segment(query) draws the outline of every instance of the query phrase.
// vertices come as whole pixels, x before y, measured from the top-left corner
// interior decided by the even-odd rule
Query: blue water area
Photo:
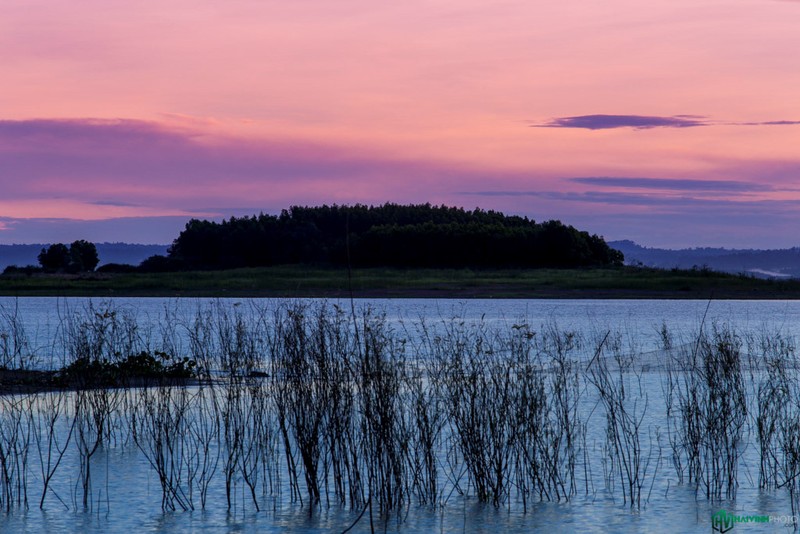
[[[122,298],[111,300],[68,298],[0,298],[0,347],[9,367],[22,361],[29,367],[56,368],[66,361],[78,338],[97,326],[120,347],[193,354],[203,327],[209,351],[222,347],[220,323],[237,318],[267,348],[276,311],[298,306],[338,308],[346,318],[378,317],[400,348],[419,359],[427,341],[457,329],[503,334],[525,328],[532,336],[571,332],[580,340],[569,355],[580,364],[582,390],[576,409],[586,426],[578,457],[574,487],[568,498],[555,501],[532,494],[523,499],[513,480],[507,497],[497,504],[479,501],[458,448],[457,429],[447,420],[438,439],[438,502],[424,505],[413,495],[386,516],[368,505],[336,502],[327,491],[319,504],[309,506],[302,474],[297,489],[291,487],[282,440],[276,428],[269,438],[268,456],[253,493],[239,471],[226,482],[223,468],[226,451],[224,438],[216,435],[202,458],[216,458],[217,464],[209,473],[202,507],[198,479],[187,482],[179,467],[175,485],[192,494],[182,497],[188,507],[166,506],[152,450],[134,438],[131,429],[147,420],[145,399],[155,400],[154,391],[118,390],[103,398],[113,404],[105,438],[89,458],[89,478],[80,440],[92,441],[71,418],[81,400],[76,392],[60,393],[61,414],[54,426],[51,444],[41,414],[52,413],[54,392],[3,397],[0,418],[0,450],[3,454],[2,473],[15,484],[1,484],[0,503],[7,513],[0,517],[0,530],[7,532],[298,532],[400,532],[710,532],[712,515],[723,509],[732,516],[770,516],[770,522],[735,523],[735,532],[792,531],[792,501],[786,488],[759,489],[759,452],[756,421],[758,389],[765,375],[757,365],[764,338],[785,339],[792,352],[800,323],[800,303],[792,301],[567,300],[471,300],[379,299],[335,300]],[[733,332],[748,365],[744,382],[749,406],[738,457],[734,494],[711,498],[675,470],[666,395],[667,372],[664,333],[670,334],[673,350],[691,351],[700,332]],[[619,353],[636,361],[618,376],[627,389],[631,412],[637,417],[644,460],[642,502],[632,506],[625,494],[625,477],[613,469],[607,437],[608,419],[599,395],[583,371],[596,357],[598,344],[613,338]],[[206,411],[195,402],[199,389],[192,385],[164,397],[174,408],[186,394],[186,429],[200,432]],[[48,455],[53,475],[40,509]],[[189,465],[194,451],[184,450],[169,455]],[[27,441],[14,434],[21,429],[30,431]],[[64,452],[56,468],[52,463],[61,447]],[[261,408],[275,410],[270,400]],[[337,482],[331,472],[328,484]]]

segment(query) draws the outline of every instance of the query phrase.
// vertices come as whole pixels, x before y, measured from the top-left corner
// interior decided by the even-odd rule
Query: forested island
[[[192,219],[172,244],[166,257],[152,257],[142,264],[142,270],[207,270],[297,264],[370,267],[435,268],[489,267],[494,268],[560,268],[622,265],[623,254],[610,248],[602,238],[554,220],[538,223],[525,217],[505,215],[499,212],[429,205],[401,205],[388,203],[381,206],[348,206],[292,207],[278,214],[236,218],[216,222]]]
[[[330,297],[573,298],[800,298],[800,280],[757,280],[752,275],[719,273],[708,269],[661,269],[623,265],[623,254],[608,245],[603,238],[556,221],[537,222],[532,219],[479,209],[471,210],[443,206],[386,204],[379,206],[347,206],[291,207],[278,214],[235,217],[219,222],[191,219],[164,254],[152,255],[137,265],[110,262],[94,268],[97,263],[93,245],[81,240],[70,245],[54,244],[41,250],[38,266],[8,266],[0,278],[0,295],[177,296]]]

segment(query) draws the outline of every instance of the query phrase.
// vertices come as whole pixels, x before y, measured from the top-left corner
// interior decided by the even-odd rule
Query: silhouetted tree
[[[38,256],[38,260],[44,271],[49,272],[69,272],[74,273],[94,270],[98,263],[99,259],[95,244],[82,240],[77,240],[71,244],[69,248],[65,245],[61,243],[54,244],[42,250]]]
[[[69,250],[70,260],[68,270],[72,272],[77,272],[94,271],[99,261],[97,250],[95,244],[82,240],[77,240],[72,243]]]
[[[61,243],[57,243],[41,250],[40,254],[38,256],[38,260],[43,269],[47,272],[57,272],[66,270],[68,268],[70,261],[70,252],[66,245]]]

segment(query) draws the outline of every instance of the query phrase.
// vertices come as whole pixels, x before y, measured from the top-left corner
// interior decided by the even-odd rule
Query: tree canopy
[[[232,217],[219,223],[205,220],[191,219],[170,248],[167,263],[171,268],[210,269],[263,266],[292,263],[312,263],[338,265],[416,267],[570,267],[620,265],[624,259],[621,253],[609,247],[603,239],[555,220],[539,223],[525,217],[508,216],[496,211],[475,210],[431,205],[401,205],[388,203],[381,206],[348,206],[292,207],[276,216],[262,214],[249,217]]]
[[[39,262],[45,272],[68,272],[73,273],[89,271],[93,271],[96,267],[99,261],[96,247],[94,244],[84,240],[77,240],[68,247],[60,242],[43,249],[38,256]]]
[[[38,260],[43,269],[48,272],[65,271],[69,263],[70,254],[67,246],[61,243],[57,243],[43,249],[38,256]]]

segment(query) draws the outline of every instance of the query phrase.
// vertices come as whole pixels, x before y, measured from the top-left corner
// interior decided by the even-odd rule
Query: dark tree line
[[[42,268],[46,272],[61,272],[76,273],[80,272],[93,271],[96,267],[99,261],[96,246],[92,243],[82,240],[77,240],[68,247],[61,243],[53,244],[46,248],[42,249],[38,256],[38,260]]]
[[[472,211],[444,206],[386,204],[378,207],[360,205],[348,206],[292,207],[277,216],[265,215],[228,219],[220,223],[192,219],[173,243],[167,257],[155,256],[144,261],[139,269],[157,271],[184,269],[218,269],[296,263],[365,266],[440,267],[569,267],[620,265],[624,259],[621,253],[609,247],[603,239],[557,221],[538,223],[525,217],[507,216],[499,212],[476,209]]]

